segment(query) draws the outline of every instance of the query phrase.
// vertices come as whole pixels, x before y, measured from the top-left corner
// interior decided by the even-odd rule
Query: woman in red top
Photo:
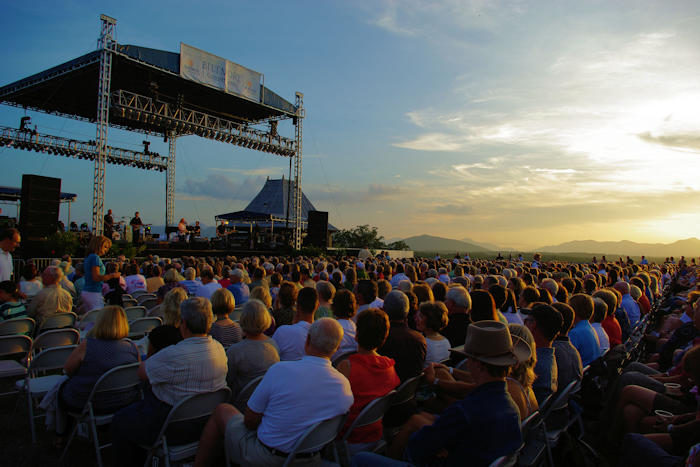
[[[394,360],[380,355],[375,351],[384,344],[389,332],[389,320],[385,312],[376,308],[368,308],[358,316],[356,339],[358,346],[357,353],[342,361],[337,366],[338,371],[347,377],[350,383],[354,398],[354,402],[350,409],[348,419],[342,435],[368,403],[379,397],[384,396],[400,384],[399,378],[394,368]],[[374,443],[382,439],[382,421],[354,429],[348,440],[349,444]]]
[[[617,296],[609,290],[603,289],[593,293],[593,298],[600,298],[607,304],[607,313],[601,324],[609,338],[611,348],[622,343],[622,334],[621,327],[615,316],[615,312],[617,307]]]

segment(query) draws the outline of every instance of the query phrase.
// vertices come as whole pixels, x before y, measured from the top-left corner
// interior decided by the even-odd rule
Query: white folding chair
[[[147,317],[134,320],[134,321],[129,323],[129,333],[128,337],[133,340],[134,339],[138,339],[143,337],[154,328],[162,324],[162,320],[158,317]]]
[[[145,290],[135,290],[130,294],[131,298],[138,299],[138,297],[149,293]]]
[[[144,300],[137,303],[139,304],[137,305],[145,307],[148,310],[150,310],[158,305],[158,303],[157,298],[153,297],[149,297]]]
[[[157,298],[155,294],[151,294],[145,293],[147,294],[142,294],[135,298],[138,304],[139,305],[143,305],[143,302],[150,299],[155,299]]]
[[[5,335],[17,335],[19,334],[30,335],[33,331],[35,327],[35,322],[32,318],[26,317],[20,317],[7,320],[0,322],[0,336]]]
[[[18,391],[26,393],[28,407],[30,428],[32,437],[32,442],[36,444],[36,430],[34,420],[42,415],[34,415],[35,406],[51,389],[63,379],[63,374],[39,375],[49,371],[62,370],[66,361],[77,346],[78,345],[69,345],[59,347],[47,348],[35,356],[31,361],[29,365],[28,371],[23,380],[17,381],[15,385]]]
[[[337,440],[334,446],[334,453],[336,462],[346,466],[351,464],[351,456],[360,451],[357,448],[353,449],[353,445],[347,442],[354,429],[370,425],[381,420],[392,405],[396,391],[393,390],[385,395],[377,398],[366,405],[358,415],[340,440]],[[382,453],[386,448],[386,443],[384,439],[380,439],[371,449],[361,449],[364,450],[370,450],[376,453]]]
[[[34,340],[31,351],[31,355],[33,356],[47,348],[74,345],[78,345],[80,338],[80,334],[76,329],[70,328],[63,329],[56,329],[43,332]]]
[[[247,407],[247,403],[250,398],[257,387],[263,379],[264,375],[262,375],[253,379],[246,384],[235,397],[235,401],[233,405],[237,408],[243,413]]]
[[[75,426],[62,453],[60,460],[63,460],[77,432],[79,423],[87,423],[90,429],[89,435],[93,440],[98,466],[102,467],[102,461],[101,450],[111,445],[111,443],[100,445],[97,429],[97,426],[105,425],[111,423],[114,413],[133,402],[142,396],[140,389],[142,383],[138,375],[139,362],[114,367],[101,376],[95,384],[82,411],[78,413],[68,413],[77,420]],[[108,396],[125,395],[122,405],[111,409],[109,413],[96,413],[96,406]]]
[[[103,308],[98,309],[92,310],[83,315],[80,319],[80,326],[84,328],[86,324],[91,323],[95,323],[103,310]]]
[[[194,423],[205,423],[218,405],[229,400],[231,390],[226,387],[213,392],[193,395],[182,400],[173,407],[167,417],[153,445],[147,448],[148,452],[145,467],[152,461],[154,467],[158,465],[156,459],[164,458],[165,466],[170,467],[170,461],[179,461],[195,456],[199,443],[199,439],[182,445],[169,445],[167,438],[169,430],[173,424]]]
[[[127,317],[127,321],[130,322],[134,321],[137,319],[144,318],[146,315],[146,308],[142,306],[131,306],[124,308],[125,313]]]
[[[25,376],[27,373],[27,367],[18,361],[27,361],[32,344],[32,339],[25,335],[9,335],[7,336],[0,336],[0,378],[14,378],[18,376]],[[13,394],[17,391],[11,391],[0,395],[6,395]]]
[[[68,328],[73,327],[78,318],[76,313],[72,312],[59,312],[47,316],[39,327],[37,335],[49,330]]]
[[[130,307],[137,306],[138,304],[137,300],[130,298],[126,298],[122,297],[122,303],[123,307]]]
[[[326,446],[334,441],[344,424],[347,417],[347,412],[329,419],[315,423],[304,432],[294,445],[291,451],[285,461],[282,467],[287,467],[293,463],[297,453],[306,452],[319,452]]]

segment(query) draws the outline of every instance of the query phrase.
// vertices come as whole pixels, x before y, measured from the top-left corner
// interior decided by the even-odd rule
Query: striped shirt
[[[173,405],[188,396],[214,391],[226,387],[227,359],[223,346],[209,336],[204,337],[190,337],[161,350],[146,360],[145,369],[154,395],[163,402]]]
[[[27,316],[27,312],[25,306],[22,302],[7,302],[0,305],[0,319],[5,320]]]
[[[225,349],[229,347],[233,344],[242,341],[242,330],[239,324],[229,319],[227,320],[220,320],[213,323],[210,330],[210,335],[215,339],[220,342]]]

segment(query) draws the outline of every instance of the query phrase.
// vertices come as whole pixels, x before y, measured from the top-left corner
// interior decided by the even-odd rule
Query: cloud
[[[266,178],[261,176],[255,177],[249,177],[245,179],[240,183],[236,183],[224,175],[218,174],[209,174],[203,180],[187,179],[183,183],[182,187],[178,187],[179,191],[196,199],[237,200],[249,201],[261,188],[264,184]]]
[[[264,167],[253,169],[224,168],[212,167],[206,168],[210,171],[218,172],[239,173],[243,175],[249,176],[253,175],[272,176],[276,176],[281,173],[285,173],[285,168],[281,166],[277,167],[273,166],[271,167]]]
[[[406,195],[410,190],[408,182],[403,185],[369,184],[363,188],[347,188],[335,186],[332,188],[328,186],[318,186],[307,184],[304,187],[304,192],[307,193],[312,201],[331,202],[340,205],[352,205],[381,202],[385,203],[397,200],[404,199]]]
[[[700,134],[697,133],[693,134],[673,134],[654,136],[649,132],[644,132],[637,135],[641,140],[651,143],[683,150],[689,150],[695,152],[700,152]]]

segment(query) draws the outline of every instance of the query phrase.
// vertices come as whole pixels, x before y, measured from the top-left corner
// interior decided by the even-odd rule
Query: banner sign
[[[215,87],[224,91],[260,102],[260,88],[261,74],[235,63],[185,44],[181,42],[180,53],[180,75],[185,78]]]

